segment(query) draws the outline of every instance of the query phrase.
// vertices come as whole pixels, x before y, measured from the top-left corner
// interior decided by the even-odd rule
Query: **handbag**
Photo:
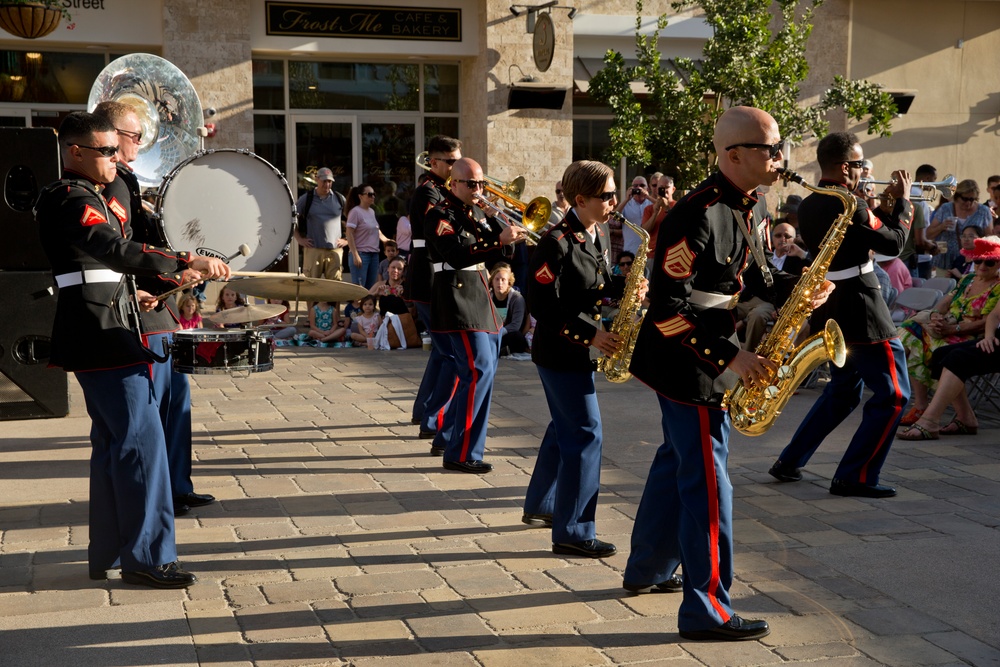
[[[399,319],[403,329],[406,348],[420,348],[423,344],[412,316],[408,313],[396,315]],[[402,347],[401,343],[394,327],[388,326],[387,330],[390,349],[396,349]]]

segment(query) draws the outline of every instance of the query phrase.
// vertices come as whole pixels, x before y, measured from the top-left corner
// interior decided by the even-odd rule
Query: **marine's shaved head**
[[[757,108],[740,106],[731,108],[723,113],[716,126],[713,141],[717,155],[721,156],[727,146],[742,143],[772,143],[772,130],[777,131],[777,122],[766,112]]]
[[[719,162],[719,170],[731,181],[744,192],[753,193],[759,185],[772,185],[778,178],[777,168],[780,151],[772,158],[764,146],[774,145],[781,141],[780,131],[775,120],[766,112],[756,108],[743,106],[730,108],[722,114],[716,126],[713,141]],[[757,146],[746,146],[751,143]]]

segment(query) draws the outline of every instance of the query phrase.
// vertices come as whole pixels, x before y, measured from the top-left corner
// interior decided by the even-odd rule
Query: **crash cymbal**
[[[347,282],[301,276],[292,277],[270,277],[242,278],[232,283],[239,292],[257,297],[290,300],[339,302],[358,299],[370,293],[364,287]]]
[[[230,324],[247,323],[271,318],[280,315],[286,311],[285,306],[278,304],[251,304],[251,305],[233,308],[221,311],[208,316],[207,319],[217,324]]]

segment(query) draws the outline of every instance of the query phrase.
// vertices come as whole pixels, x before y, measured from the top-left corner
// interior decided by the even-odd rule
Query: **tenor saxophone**
[[[781,309],[772,330],[756,349],[756,354],[773,362],[778,369],[765,383],[746,385],[741,382],[725,394],[722,404],[728,408],[733,427],[747,436],[761,435],[771,427],[796,389],[818,365],[828,361],[841,368],[846,360],[846,344],[839,325],[833,320],[828,320],[824,329],[796,346],[795,341],[811,312],[813,296],[821,289],[832,260],[841,245],[857,205],[855,197],[844,189],[811,186],[803,181],[802,177],[790,170],[778,169],[785,182],[794,181],[811,192],[841,198],[845,210],[833,223],[822,240],[818,254],[812,264],[804,272],[789,298]]]
[[[601,357],[597,364],[597,370],[604,373],[609,381],[622,384],[631,378],[629,367],[635,342],[645,314],[640,312],[641,302],[638,297],[638,287],[644,276],[644,268],[647,258],[650,234],[640,226],[636,226],[619,213],[612,211],[611,216],[629,228],[640,237],[640,244],[633,262],[620,303],[619,311],[611,325],[609,332],[620,336],[621,344],[617,352],[611,357]]]

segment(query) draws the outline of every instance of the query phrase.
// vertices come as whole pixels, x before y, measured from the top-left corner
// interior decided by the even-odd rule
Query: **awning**
[[[573,78],[575,91],[584,94],[589,92],[589,82],[597,72],[604,68],[604,60],[599,58],[593,58],[575,57]],[[640,81],[632,81],[629,86],[635,95],[645,95],[649,92],[645,83]],[[678,76],[683,87],[685,78],[677,68],[673,59],[662,59],[661,67],[672,69]],[[636,59],[626,59],[624,64],[628,67],[633,67],[639,64]],[[700,68],[700,61],[695,60],[695,66]]]

